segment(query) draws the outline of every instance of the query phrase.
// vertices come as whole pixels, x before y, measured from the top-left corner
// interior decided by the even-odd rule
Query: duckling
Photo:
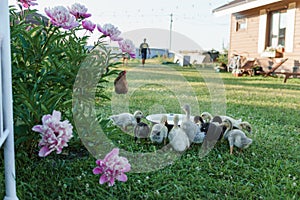
[[[211,122],[206,122],[202,123],[200,130],[205,133],[205,135],[208,133],[209,129],[215,129],[211,126],[220,126],[220,125],[222,122],[222,120],[220,116],[215,116],[212,120]],[[218,141],[220,141],[223,137],[224,132],[225,132],[226,129],[223,125],[223,128],[220,133],[219,130],[216,132],[214,132],[214,137],[217,137],[218,135]]]
[[[177,132],[180,128],[178,125],[179,120],[179,116],[178,115],[174,115],[173,121],[174,123],[173,127],[171,129],[168,134],[168,138],[170,142],[171,142],[177,133]]]
[[[151,141],[157,143],[162,143],[164,140],[164,144],[166,144],[166,140],[168,133],[168,129],[165,125],[167,120],[167,115],[163,115],[161,119],[160,123],[153,125],[152,130],[151,128],[150,139]]]
[[[208,154],[213,148],[218,141],[222,134],[222,126],[220,126],[221,119],[219,116],[215,116],[212,122],[208,122],[204,123],[208,126],[202,127],[202,129],[201,130],[206,132],[206,133],[201,149],[200,157],[202,157]]]
[[[197,130],[194,138],[193,143],[202,143],[205,137],[206,134],[207,133],[201,130],[203,126],[205,123],[202,118],[202,117],[197,115],[197,116],[194,117],[194,122],[197,126]]]
[[[210,122],[212,120],[213,116],[208,112],[202,112],[204,113],[200,113],[202,114],[200,115],[202,119],[206,122]]]
[[[113,115],[108,118],[111,119],[115,125],[120,127],[123,131],[127,132],[127,130],[129,126],[133,126],[133,127],[137,124],[136,117],[143,117],[143,113],[141,111],[137,110],[133,115],[129,113],[122,113],[117,115]]]
[[[246,130],[248,133],[252,134],[252,128],[251,124],[245,121],[243,122],[241,122],[240,125],[241,128]]]
[[[179,120],[179,116],[177,115],[175,115],[173,121],[174,121],[174,125],[170,132],[169,133],[168,138],[170,142],[170,144],[173,148],[176,151],[180,152],[184,151],[190,146],[190,142],[189,139],[186,134],[178,125]]]
[[[197,126],[192,120],[191,122],[190,116],[191,110],[190,105],[186,104],[182,107],[182,108],[186,114],[186,115],[182,122],[180,127],[181,127],[188,137],[191,144],[194,141],[198,127]]]
[[[231,121],[232,120],[226,119],[222,122],[222,125],[226,126],[227,128],[224,134],[224,139],[226,139],[229,141],[230,149],[230,154],[233,154],[233,147],[235,146],[239,148],[240,148],[240,150],[248,148],[252,143],[252,139],[247,137],[245,133],[241,130],[237,129],[233,129],[233,125]]]
[[[226,118],[227,119],[231,121],[233,125],[233,129],[246,129],[250,134],[252,130],[250,123],[249,125],[249,123],[244,121],[244,122],[240,119],[238,119],[238,120],[228,116],[220,116],[223,122]],[[203,112],[201,115],[202,118],[207,122],[208,122],[212,121],[213,117],[209,112]]]
[[[200,128],[202,124],[205,123],[202,117],[198,115],[194,116],[194,123],[198,125]]]
[[[137,124],[135,125],[134,130],[134,138],[136,143],[138,138],[143,138],[147,139],[150,135],[150,126],[149,128],[148,124],[141,122],[141,118],[144,116],[136,115],[138,116],[135,116]]]
[[[239,125],[242,121],[241,119],[237,120],[232,118],[233,117],[225,116],[220,116],[222,120],[222,121],[226,119],[228,119],[232,121],[234,127],[239,127]],[[213,117],[209,112],[203,112],[201,115],[202,118],[209,122],[212,121]]]

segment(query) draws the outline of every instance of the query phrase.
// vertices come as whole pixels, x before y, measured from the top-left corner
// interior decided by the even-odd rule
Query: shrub
[[[72,13],[76,12],[76,6],[82,6],[79,4],[75,4],[71,7],[72,12],[61,6],[56,7],[52,9],[45,9],[45,11],[50,18],[50,22],[44,17],[39,16],[36,10],[26,9],[20,6],[21,10],[19,13],[15,7],[10,7],[11,50],[12,60],[13,100],[15,132],[17,150],[22,149],[32,156],[35,152],[38,143],[39,135],[32,131],[32,127],[37,124],[41,124],[42,116],[50,113],[54,110],[59,110],[72,124],[72,97],[73,85],[78,71],[82,63],[93,50],[97,49],[98,56],[101,60],[99,67],[105,69],[99,81],[96,96],[103,99],[109,99],[103,92],[104,87],[103,82],[106,82],[106,78],[119,72],[114,68],[118,63],[110,61],[120,55],[112,53],[104,39],[104,38],[113,36],[102,34],[94,44],[92,48],[87,48],[87,42],[90,36],[86,36],[79,37],[77,33],[85,29],[92,32],[96,25],[83,18],[91,15],[84,13],[77,13],[74,18]],[[68,21],[62,22],[55,15],[57,10],[67,12],[65,14]],[[75,139],[79,142],[78,136]]]

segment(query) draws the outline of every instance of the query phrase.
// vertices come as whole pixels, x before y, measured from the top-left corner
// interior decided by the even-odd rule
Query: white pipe
[[[3,106],[3,121],[4,129],[8,130],[9,134],[4,144],[5,181],[6,195],[3,200],[17,200],[16,191],[15,161],[14,142],[13,117],[12,89],[11,59],[10,38],[9,13],[8,0],[0,0],[0,35],[2,38],[1,52],[2,56],[1,62],[2,72],[2,77],[3,85],[2,89]]]
[[[3,109],[2,94],[1,92],[0,105],[0,112],[1,110],[0,115],[0,148],[6,139],[6,135],[4,138],[3,133],[3,113],[2,111]],[[1,54],[2,38],[0,34],[0,86],[1,90],[3,88],[2,85],[2,69],[1,62],[2,58]]]

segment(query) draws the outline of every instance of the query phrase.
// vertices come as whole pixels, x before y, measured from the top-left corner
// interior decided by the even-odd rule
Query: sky
[[[137,47],[146,37],[150,47],[165,48],[171,48],[171,50],[198,50],[196,49],[209,50],[214,49],[222,51],[223,47],[228,48],[229,38],[229,29],[230,15],[218,16],[212,15],[212,10],[231,1],[229,0],[151,0],[147,1],[143,0],[63,0],[37,0],[38,6],[31,7],[39,10],[40,14],[45,14],[44,7],[52,7],[60,5],[69,7],[74,3],[79,3],[86,6],[92,15],[89,19],[95,23],[102,25],[106,23],[110,23],[118,27],[122,33],[122,37],[131,39]],[[95,32],[91,36],[91,42],[101,35]],[[10,5],[16,5],[16,0],[9,0]],[[171,21],[171,13],[172,15],[172,24]]]

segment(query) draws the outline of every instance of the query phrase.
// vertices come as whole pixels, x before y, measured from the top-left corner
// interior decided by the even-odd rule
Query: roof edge
[[[215,16],[219,16],[231,14],[236,13],[247,10],[259,7],[270,4],[282,1],[283,0],[254,0],[250,1],[244,0],[246,1],[230,4],[232,3],[226,4],[213,10],[212,12]]]

